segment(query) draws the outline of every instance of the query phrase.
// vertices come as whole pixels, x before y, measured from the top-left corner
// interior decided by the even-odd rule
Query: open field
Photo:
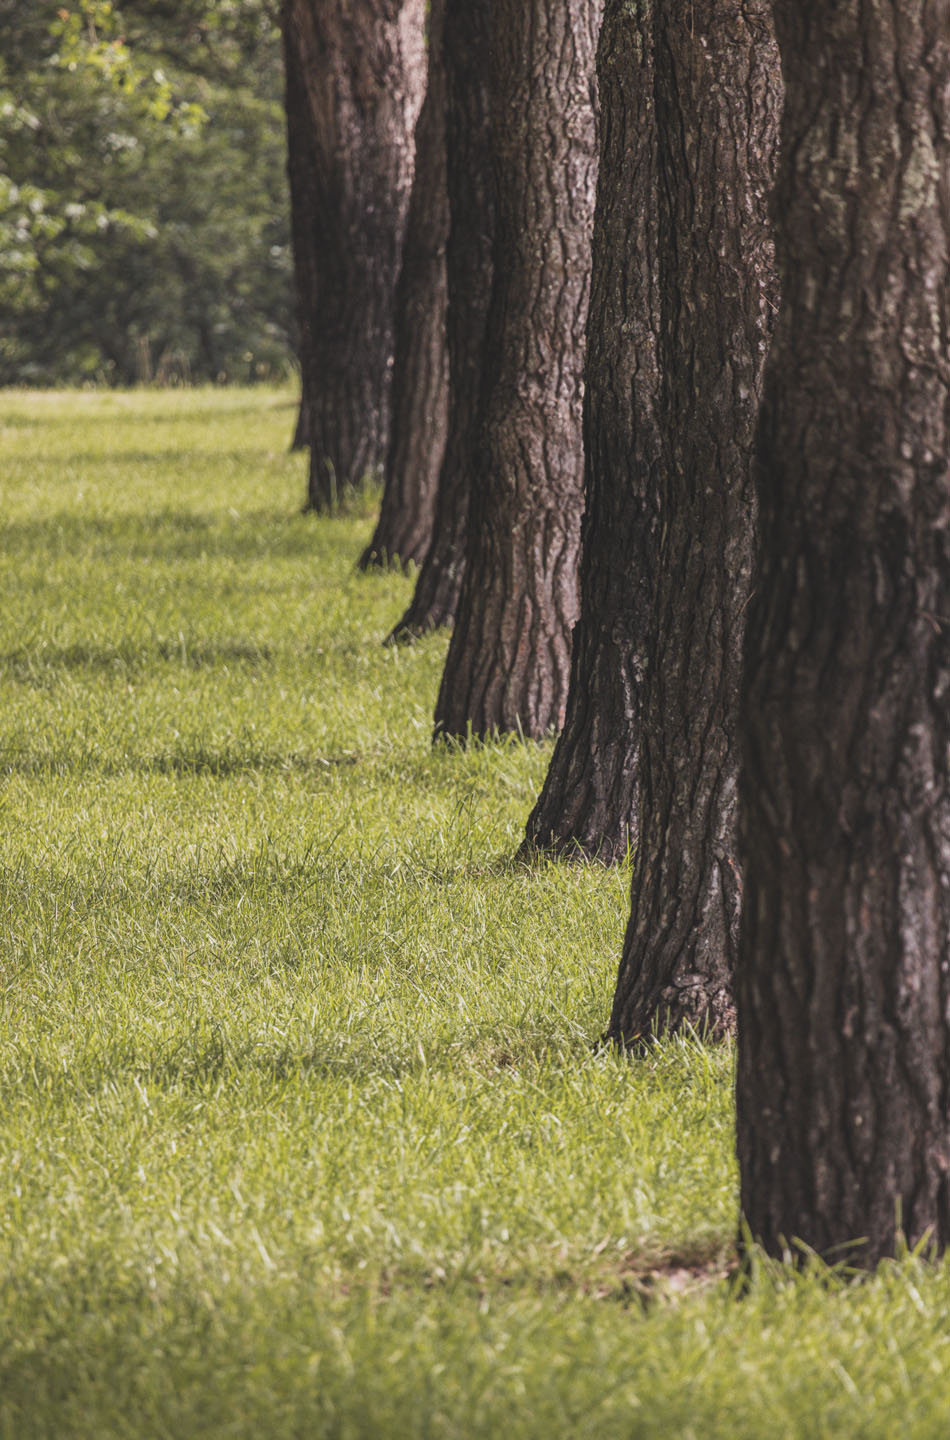
[[[294,415],[289,391],[0,395],[0,914],[0,1438],[421,1437],[936,1437],[950,1433],[950,1269],[910,1259],[861,1284],[762,1269],[741,1301],[732,1278],[737,1206],[729,1049],[676,1041],[632,1062],[599,1050],[627,911],[627,872],[512,860],[549,751],[520,743],[432,753],[428,737],[445,639],[393,651],[379,643],[410,594],[406,577],[354,574],[370,509],[324,521],[300,515],[305,460],[285,453]]]

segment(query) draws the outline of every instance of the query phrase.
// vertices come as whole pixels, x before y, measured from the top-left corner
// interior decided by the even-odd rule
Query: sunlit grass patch
[[[287,452],[294,412],[288,391],[0,396],[4,475],[0,585],[0,1436],[705,1436],[940,1435],[950,1426],[948,1271],[911,1260],[857,1286],[813,1272],[791,1278],[767,1268],[740,1301],[734,1280],[737,1204],[729,1049],[679,1038],[630,1061],[600,1047],[629,904],[627,870],[517,857],[526,817],[543,778],[551,745],[431,746],[431,719],[446,637],[394,649],[381,643],[409,599],[411,577],[354,572],[371,523],[366,506],[327,520],[301,514],[306,461]]]

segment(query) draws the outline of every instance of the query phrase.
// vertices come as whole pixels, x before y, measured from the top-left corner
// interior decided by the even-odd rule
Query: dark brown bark
[[[495,222],[495,183],[491,157],[487,78],[491,29],[490,0],[446,0],[443,47],[446,93],[446,155],[450,224],[447,248],[449,387],[448,434],[438,485],[431,541],[420,571],[411,603],[389,638],[408,639],[453,622],[464,571],[468,513],[487,322],[492,283]]]
[[[538,737],[563,723],[570,663],[570,632],[577,614],[577,564],[583,495],[582,370],[597,159],[593,65],[601,5],[583,0],[492,0],[490,88],[498,214],[492,301],[489,316],[465,573],[435,716],[437,734],[460,737],[508,731]]]
[[[950,8],[945,0],[843,0],[833,7],[815,0],[779,0],[775,12],[788,88],[776,213],[784,298],[767,379],[759,439],[761,542],[746,648],[742,801],[746,891],[739,974],[738,1144],[744,1213],[753,1235],[775,1254],[798,1239],[823,1255],[871,1267],[905,1238],[944,1247],[950,1239],[950,622]]]
[[[565,855],[596,857],[607,863],[622,859],[637,837],[639,725],[644,653],[652,598],[649,587],[663,438],[659,415],[658,329],[659,325],[656,138],[653,77],[653,18],[647,6],[632,14],[626,0],[607,0],[598,51],[597,70],[601,109],[600,167],[595,215],[584,396],[585,495],[580,570],[580,617],[574,629],[567,714],[540,797],[527,823],[527,843]]]
[[[299,360],[301,368],[301,395],[291,450],[304,449],[309,443],[310,424],[307,405],[311,388],[310,359],[312,348],[310,308],[314,282],[311,272],[310,218],[316,207],[316,162],[312,152],[310,125],[300,119],[306,114],[306,93],[296,47],[291,43],[289,28],[285,23],[282,30],[285,83],[285,110],[287,130],[287,168],[291,201],[291,235],[294,264],[294,280],[299,341]]]
[[[300,132],[299,150],[311,170],[308,182],[291,186],[295,256],[306,256],[298,272],[305,391],[301,419],[310,442],[309,506],[318,510],[332,508],[346,493],[382,468],[389,437],[394,338],[394,308],[412,174],[413,132],[423,95],[425,68],[423,0],[284,0],[282,12],[288,67],[288,129]],[[296,165],[291,141],[291,175]]]
[[[445,140],[445,90],[442,48],[444,0],[432,0],[429,17],[427,94],[416,126],[415,167],[400,277],[396,295],[395,348],[391,438],[385,466],[383,495],[374,534],[360,561],[361,568],[400,562],[403,566],[424,561],[431,539],[438,481],[445,450],[448,403],[448,356],[446,336],[446,244],[449,221]]]
[[[628,1044],[654,1030],[694,1025],[718,1036],[734,1024],[733,976],[741,888],[736,846],[737,727],[743,622],[749,587],[753,541],[752,439],[776,289],[767,199],[774,169],[781,77],[767,0],[670,0],[655,10],[655,94],[659,168],[660,361],[665,449],[659,493],[658,545],[650,548],[652,608],[647,646],[640,759],[642,824],[633,877],[631,909],[608,1034]]]
[[[298,409],[294,432],[290,449],[295,451],[307,448],[309,444],[310,427],[309,418],[306,406],[306,396],[307,392],[304,387],[303,376],[303,369],[304,363],[301,351],[301,396]]]

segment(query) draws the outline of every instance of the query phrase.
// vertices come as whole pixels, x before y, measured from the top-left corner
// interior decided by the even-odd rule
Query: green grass
[[[294,414],[288,392],[200,392],[0,396],[0,796],[0,1437],[36,1437],[389,1437],[942,1436],[950,1431],[950,1270],[911,1259],[861,1283],[763,1268],[742,1300],[730,1279],[737,1211],[729,1050],[675,1040],[632,1062],[599,1050],[627,911],[629,874],[593,866],[523,865],[513,859],[549,748],[512,744],[432,752],[428,739],[445,638],[394,651],[380,644],[411,592],[406,577],[353,572],[372,520],[367,508],[329,520],[300,515],[305,462],[285,452]]]

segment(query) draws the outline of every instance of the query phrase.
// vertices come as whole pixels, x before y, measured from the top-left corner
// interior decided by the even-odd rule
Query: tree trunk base
[[[731,985],[725,985],[712,992],[699,976],[689,977],[680,986],[670,985],[664,988],[655,1002],[625,1011],[622,1023],[612,1021],[605,1034],[605,1040],[627,1051],[647,1046],[654,1040],[687,1032],[706,1042],[721,1042],[734,1037],[736,1030],[736,1009]]]

